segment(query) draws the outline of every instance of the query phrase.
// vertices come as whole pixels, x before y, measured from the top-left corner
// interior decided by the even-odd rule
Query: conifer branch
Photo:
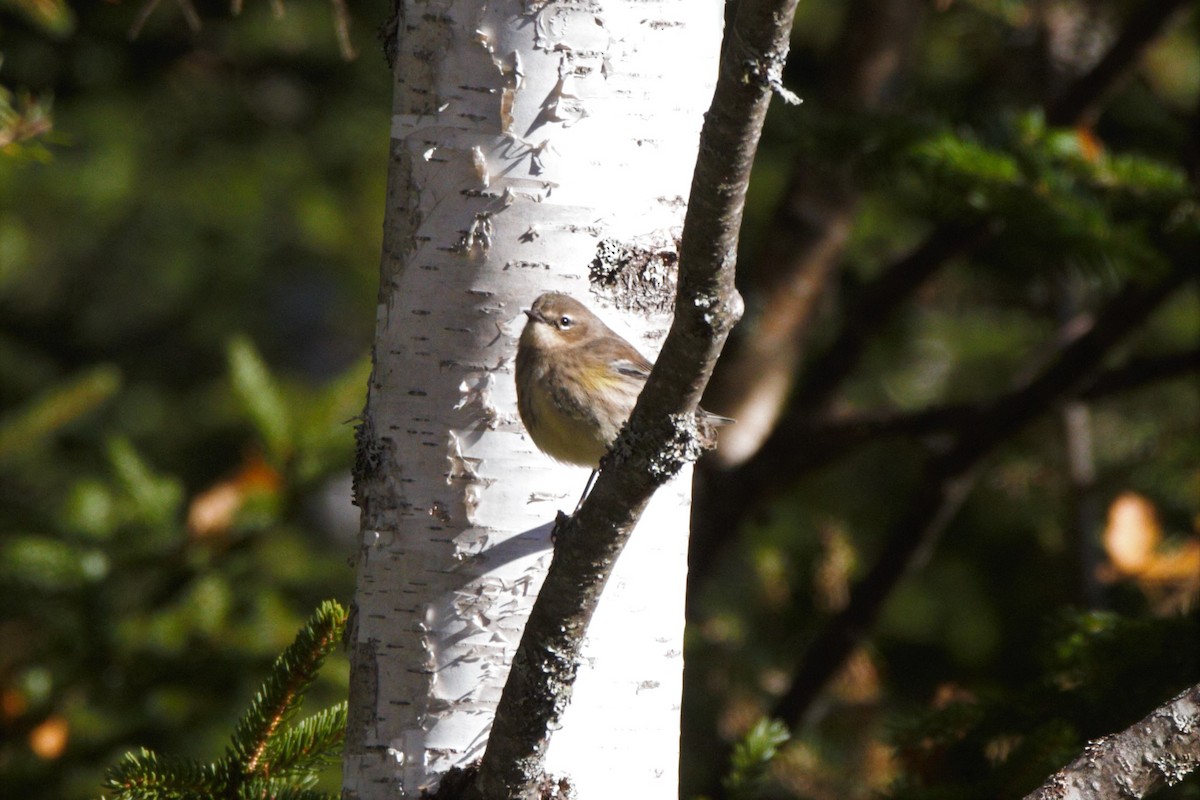
[[[304,693],[311,684],[325,658],[339,641],[346,619],[346,612],[334,601],[325,601],[318,609],[299,633],[294,641],[276,661],[252,703],[235,728],[229,756],[245,775],[254,775],[264,769],[263,759],[273,735],[297,714]]]
[[[137,754],[130,753],[108,771],[104,787],[116,793],[113,800],[208,800],[212,798],[292,800],[330,800],[329,794],[313,790],[319,769],[337,758],[345,735],[347,708],[345,702],[309,717],[295,725],[289,725],[324,660],[340,640],[348,615],[335,601],[325,601],[313,614],[284,653],[276,660],[266,681],[237,725],[226,755],[214,763],[164,758],[144,748]]]
[[[271,774],[276,775],[314,771],[335,761],[345,738],[347,715],[347,704],[343,702],[303,719],[269,740],[264,759],[271,767]]]
[[[104,784],[105,789],[115,792],[114,800],[149,800],[156,798],[210,797],[224,783],[222,771],[215,765],[185,760],[167,759],[148,749],[142,747],[138,753],[126,753],[121,762],[109,769]]]

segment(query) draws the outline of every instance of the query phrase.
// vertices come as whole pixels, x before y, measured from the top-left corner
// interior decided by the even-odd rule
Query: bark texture
[[[1025,800],[1125,800],[1142,797],[1162,787],[1176,784],[1200,765],[1200,684],[1186,690],[1128,729],[1090,742],[1079,757],[1048,779],[1046,783],[1028,795]]]
[[[722,17],[716,0],[657,0],[641,3],[401,0],[397,7],[392,146],[373,373],[358,439],[356,494],[362,513],[354,621],[349,636],[352,658],[350,717],[344,767],[345,798],[418,797],[451,768],[479,760],[515,647],[550,560],[550,530],[557,510],[574,506],[588,470],[560,466],[536,450],[517,419],[511,371],[524,310],[541,291],[565,291],[585,302],[650,356],[670,321],[678,243],[700,126],[715,81]],[[687,482],[679,480],[649,506],[646,532],[622,559],[583,650],[576,698],[549,755],[549,770],[569,776],[577,797],[675,797],[687,524]]]
[[[654,491],[701,452],[694,412],[729,331],[741,314],[740,302],[733,287],[738,235],[751,164],[771,94],[778,89],[797,0],[742,0],[722,53],[720,75],[711,108],[705,119],[682,240],[680,274],[674,320],[658,361],[631,417],[583,507],[559,527],[555,556],[522,638],[499,707],[478,780],[479,793],[488,800],[535,797],[540,782],[543,753],[570,696],[581,641],[617,558]],[[626,790],[611,796],[638,797],[637,793]]]

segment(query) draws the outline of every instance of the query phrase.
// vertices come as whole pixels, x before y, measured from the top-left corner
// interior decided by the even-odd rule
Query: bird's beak
[[[530,321],[543,321],[541,315],[531,309],[526,309],[523,312],[527,317]]]

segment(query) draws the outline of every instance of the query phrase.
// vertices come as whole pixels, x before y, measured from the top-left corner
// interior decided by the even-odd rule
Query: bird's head
[[[552,292],[541,294],[525,312],[528,319],[522,337],[543,348],[550,348],[567,346],[583,341],[603,329],[603,323],[580,302],[565,294]]]

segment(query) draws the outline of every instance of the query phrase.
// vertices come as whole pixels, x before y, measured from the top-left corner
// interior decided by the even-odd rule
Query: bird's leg
[[[587,481],[583,492],[572,514],[573,517],[579,510],[594,484],[594,483],[599,472],[599,468],[592,470]]]
[[[591,489],[599,472],[598,468],[592,471],[585,486],[585,488],[572,514],[569,516],[559,510],[553,527],[551,533],[551,543],[556,544],[561,533],[578,512]]]

